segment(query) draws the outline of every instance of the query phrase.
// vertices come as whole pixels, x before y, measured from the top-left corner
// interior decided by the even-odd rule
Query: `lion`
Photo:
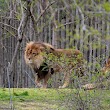
[[[50,77],[55,73],[60,72],[64,69],[66,68],[62,66],[58,66],[60,65],[56,63],[55,66],[53,63],[51,66],[45,61],[49,59],[48,56],[50,54],[54,55],[58,59],[62,58],[62,57],[66,58],[65,57],[69,59],[68,63],[67,64],[68,70],[66,70],[66,72],[64,76],[64,82],[63,86],[59,86],[59,88],[64,88],[68,86],[70,81],[70,75],[73,69],[71,68],[75,67],[76,64],[77,66],[77,68],[81,70],[81,65],[83,62],[83,57],[82,53],[78,50],[72,49],[56,49],[51,45],[47,43],[37,42],[32,41],[28,43],[27,42],[25,49],[24,57],[26,64],[30,66],[34,71],[36,74],[35,80],[37,87],[47,88],[47,83]],[[75,62],[70,58],[73,58],[77,60],[77,62],[75,65],[76,60]],[[41,84],[41,80],[43,80],[43,85]],[[66,60],[62,63],[66,64]],[[80,73],[83,74],[83,72]],[[51,59],[52,60],[55,58]]]
[[[110,56],[109,56],[106,63],[104,65],[101,69],[100,72],[100,74],[97,79],[100,81],[94,84],[90,83],[89,83],[82,86],[83,89],[86,90],[91,90],[97,88],[101,88],[99,87],[105,86],[104,83],[105,80],[106,82],[106,84],[109,83],[107,80],[110,76]],[[106,85],[106,86],[107,86],[107,85]]]

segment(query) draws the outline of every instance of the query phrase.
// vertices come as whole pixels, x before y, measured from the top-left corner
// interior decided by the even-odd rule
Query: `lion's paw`
[[[59,86],[59,89],[61,89],[65,88],[65,86]]]

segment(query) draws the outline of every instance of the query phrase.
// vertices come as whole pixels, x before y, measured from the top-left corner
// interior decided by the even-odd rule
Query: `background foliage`
[[[110,54],[110,49],[109,51],[110,45],[110,0],[58,0],[4,0],[0,0],[0,63],[0,87],[35,87],[34,81],[34,76],[32,71],[26,65],[24,61],[24,48],[27,42],[32,41],[30,40],[45,42],[52,44],[56,48],[66,48],[66,49],[70,48],[79,49],[83,53],[84,57],[87,62],[87,70],[86,72],[87,76],[80,78],[74,76],[74,82],[72,78],[70,88],[80,88],[82,84],[89,83],[91,82],[97,84],[99,75],[100,77],[100,70],[104,65],[108,58]],[[49,82],[49,87],[58,87],[62,82],[58,79],[62,79],[64,77],[61,75],[53,75]],[[109,77],[107,80],[105,76],[105,79],[100,88],[104,88],[109,89]],[[12,63],[12,71],[8,72],[9,67]],[[72,100],[71,98],[71,103],[75,98],[74,96]],[[108,85],[105,87],[106,83]],[[109,72],[108,74],[107,76],[109,76]],[[87,96],[87,100],[89,100],[88,98]],[[79,104],[79,99],[78,102]]]

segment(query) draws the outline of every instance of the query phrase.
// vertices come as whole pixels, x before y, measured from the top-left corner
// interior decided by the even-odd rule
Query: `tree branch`
[[[35,31],[37,28],[37,26],[36,26],[40,19],[50,6],[54,4],[56,2],[54,1],[48,5],[43,11],[37,19],[37,21],[35,18],[32,12],[31,11],[32,10],[28,10],[30,11],[30,14],[34,27]]]
[[[76,2],[76,0],[73,0],[77,8],[80,13],[82,18],[82,22],[81,23],[83,24],[81,24],[83,28],[85,26],[84,19],[84,15],[81,9]]]
[[[24,32],[24,30],[26,26],[28,20],[29,14],[30,4],[29,6],[30,2],[27,2],[27,11],[25,14],[23,8],[22,3],[20,3],[21,5],[22,16],[20,24],[18,28],[18,40],[14,53],[12,60],[10,64],[9,66],[8,64],[9,71],[9,75],[12,73],[15,60],[15,59],[17,55],[18,50],[23,38]]]

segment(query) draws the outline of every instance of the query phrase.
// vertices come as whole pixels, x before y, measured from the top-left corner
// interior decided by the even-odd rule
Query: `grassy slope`
[[[73,101],[75,105],[76,100],[78,100],[80,94],[81,99],[83,99],[85,101],[89,101],[93,104],[94,101],[94,105],[95,104],[100,102],[100,106],[105,110],[109,110],[110,106],[110,90],[97,90],[85,91],[81,90],[78,92],[77,90],[73,89],[40,89],[32,88],[34,89],[24,88],[18,88],[20,89],[13,88],[15,89],[11,89],[11,91],[13,102],[13,106],[18,110],[47,110],[45,109],[52,110],[67,110],[67,105],[70,106],[66,103],[72,103],[72,101]],[[0,106],[1,108],[5,108],[9,107],[10,103],[9,105],[10,96],[9,93],[9,89],[2,89],[1,87],[0,92]],[[93,107],[91,108],[93,109]],[[95,107],[94,109],[95,110]]]

